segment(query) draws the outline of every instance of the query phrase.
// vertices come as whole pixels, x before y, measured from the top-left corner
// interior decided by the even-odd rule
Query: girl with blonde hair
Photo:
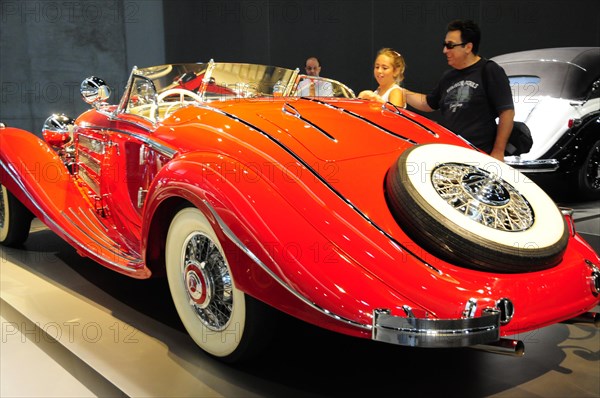
[[[374,65],[374,76],[379,86],[375,91],[366,90],[359,93],[359,98],[375,101],[383,103],[390,102],[399,107],[406,108],[406,102],[404,90],[399,84],[404,80],[405,62],[401,54],[390,48],[383,48],[377,54]]]

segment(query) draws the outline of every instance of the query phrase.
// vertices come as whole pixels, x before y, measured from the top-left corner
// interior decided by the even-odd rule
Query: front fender
[[[0,182],[24,205],[36,216],[45,222],[59,211],[60,203],[64,203],[71,184],[71,180],[69,172],[62,160],[54,150],[42,140],[30,132],[15,128],[6,127],[0,129]]]

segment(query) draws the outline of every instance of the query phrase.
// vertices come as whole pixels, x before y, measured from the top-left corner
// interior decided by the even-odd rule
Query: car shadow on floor
[[[252,385],[259,395],[270,395],[268,388],[261,385],[284,385],[287,391],[295,391],[298,396],[399,395],[486,396],[517,388],[522,384],[534,382],[547,374],[577,375],[577,371],[563,365],[569,351],[582,366],[600,367],[599,351],[582,346],[570,335],[574,332],[597,337],[598,331],[590,326],[556,325],[515,337],[525,341],[527,355],[520,358],[498,355],[467,348],[455,349],[427,349],[403,347],[345,336],[315,327],[280,313],[276,313],[277,325],[272,341],[261,356],[248,363],[231,366],[217,365],[229,382]],[[131,322],[132,313],[141,313],[179,332],[185,332],[172,303],[166,279],[137,280],[121,275],[77,254],[75,250],[50,231],[44,230],[31,234],[25,247],[28,251],[51,252],[87,281],[122,304],[115,308],[101,295],[91,296],[78,285],[53,274],[51,266],[39,265],[35,271],[106,307],[124,322]],[[138,323],[136,327],[149,335],[155,335],[150,328]],[[199,356],[206,355],[198,349]]]

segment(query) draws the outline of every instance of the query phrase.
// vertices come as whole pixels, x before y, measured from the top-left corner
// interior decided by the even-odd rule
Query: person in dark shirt
[[[455,20],[448,24],[443,48],[443,52],[452,68],[443,74],[436,87],[427,95],[406,90],[407,104],[420,111],[429,112],[440,109],[442,117],[441,125],[460,135],[472,144],[497,159],[503,161],[505,149],[513,127],[514,107],[510,85],[505,72],[499,65],[478,55],[481,32],[476,23],[469,20]]]

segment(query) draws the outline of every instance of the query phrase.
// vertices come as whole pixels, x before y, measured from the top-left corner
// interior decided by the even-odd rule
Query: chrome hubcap
[[[510,194],[506,188],[501,183],[501,182],[481,172],[476,172],[464,175],[461,182],[463,189],[467,192],[474,198],[485,205],[494,206],[502,206],[507,204],[510,200]]]
[[[437,193],[450,205],[456,210],[480,224],[502,231],[522,231],[531,227],[534,220],[533,210],[526,199],[508,183],[492,173],[474,166],[455,163],[447,163],[439,166],[432,172],[432,183]]]
[[[189,300],[189,304],[206,327],[214,331],[220,331],[226,328],[231,318],[233,307],[233,301],[231,275],[223,257],[219,249],[209,237],[198,232],[194,232],[187,238],[183,248],[182,274],[184,286]]]
[[[191,304],[203,309],[207,307],[212,296],[213,285],[208,275],[204,272],[205,262],[199,264],[194,261],[192,261],[185,265],[184,272],[185,283],[187,291]]]

